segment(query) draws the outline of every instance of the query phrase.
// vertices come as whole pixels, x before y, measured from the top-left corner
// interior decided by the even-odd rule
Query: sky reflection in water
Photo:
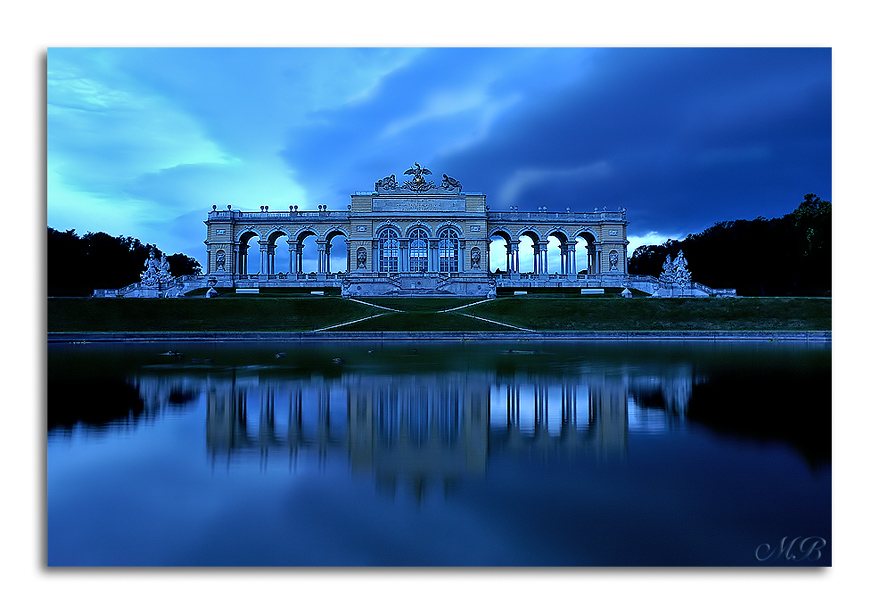
[[[271,344],[123,345],[49,346],[49,432],[47,453],[48,561],[51,566],[382,566],[831,565],[830,394],[830,346],[751,344],[590,344],[549,345],[347,345],[342,347]],[[828,543],[814,559],[755,558],[756,548],[799,536],[819,536]]]

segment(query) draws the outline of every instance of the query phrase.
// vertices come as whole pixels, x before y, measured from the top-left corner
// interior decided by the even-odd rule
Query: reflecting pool
[[[831,344],[678,342],[522,344],[504,343],[347,343],[342,345],[263,342],[174,344],[50,344],[48,351],[47,539],[49,566],[831,566]]]

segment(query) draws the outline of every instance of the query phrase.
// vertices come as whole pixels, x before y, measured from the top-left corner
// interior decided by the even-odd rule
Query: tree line
[[[719,223],[697,234],[691,234],[682,240],[667,240],[664,244],[637,247],[629,261],[629,274],[660,276],[667,254],[673,258],[681,251],[687,260],[693,280],[714,288],[735,288],[739,296],[831,296],[831,203],[811,193],[804,196],[804,201],[792,212],[780,218],[728,221]]]
[[[152,249],[158,258],[164,253],[154,245],[141,243],[137,238],[118,236],[114,237],[102,232],[86,233],[80,238],[73,229],[62,232],[48,227],[47,290],[48,296],[90,296],[95,289],[115,289],[140,281],[140,275]],[[192,257],[179,253],[166,256],[171,275],[176,276],[201,273],[201,265]]]

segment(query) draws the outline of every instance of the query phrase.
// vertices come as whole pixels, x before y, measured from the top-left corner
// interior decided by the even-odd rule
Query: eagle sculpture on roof
[[[421,167],[416,161],[413,166],[404,173],[406,175],[412,175],[414,176],[412,180],[404,184],[406,187],[419,192],[427,189],[433,187],[433,183],[426,180],[421,176],[432,174],[432,173],[428,168]]]
[[[414,175],[414,183],[420,183],[425,181],[422,177],[423,174],[428,175],[433,173],[429,169],[421,167],[416,161],[413,166],[404,173],[406,175]]]

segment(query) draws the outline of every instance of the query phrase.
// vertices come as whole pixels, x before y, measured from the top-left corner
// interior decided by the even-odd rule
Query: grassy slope
[[[440,314],[420,312],[406,312],[404,313],[390,313],[375,318],[333,329],[337,331],[513,331],[514,329],[485,322],[453,312]]]
[[[831,330],[831,299],[794,298],[678,299],[656,299],[521,297],[502,298],[440,315],[436,311],[476,302],[468,299],[365,299],[369,302],[396,308],[405,312],[389,312],[353,301],[330,297],[238,297],[227,299],[48,299],[48,330],[59,332],[86,331],[307,331],[339,324],[377,314],[381,316],[333,330],[384,331],[510,331],[514,330],[464,316],[466,313],[528,329],[573,331],[610,330]]]
[[[582,299],[513,297],[500,299],[469,308],[463,311],[497,321],[538,330],[831,330],[831,299],[780,298],[674,299],[624,299],[586,300]]]
[[[227,299],[48,299],[48,330],[61,332],[76,331],[307,331],[383,312],[382,310],[339,298],[317,297],[289,298],[238,297]]]

